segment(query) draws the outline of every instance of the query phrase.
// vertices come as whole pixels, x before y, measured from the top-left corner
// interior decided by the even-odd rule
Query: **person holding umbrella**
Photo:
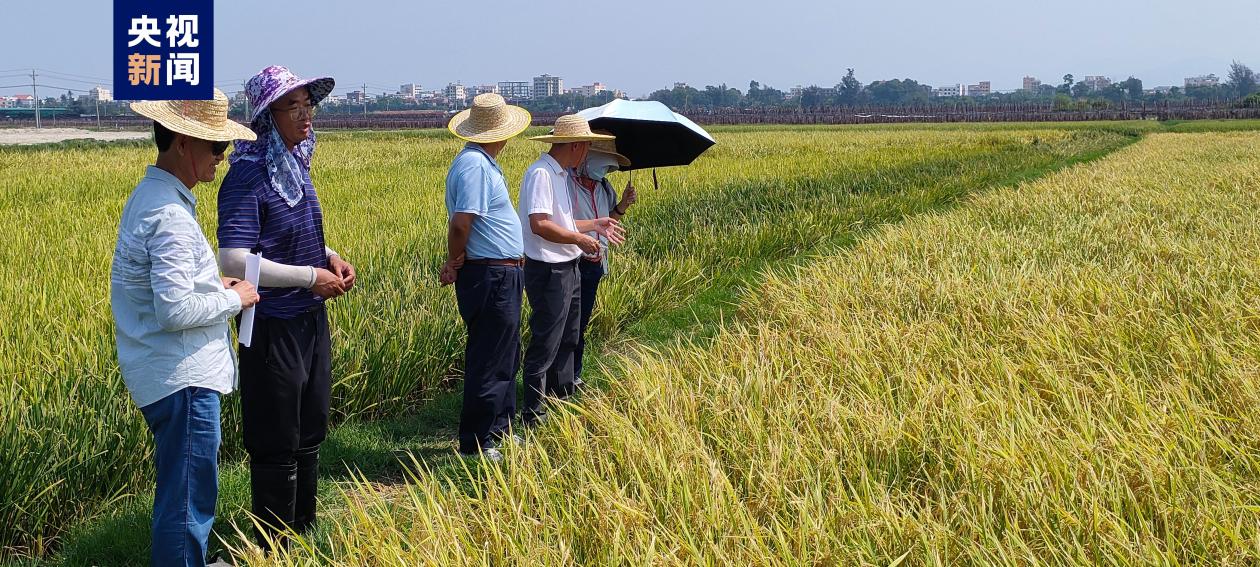
[[[228,322],[232,316],[258,302],[259,296],[249,283],[220,277],[213,252],[196,219],[196,198],[191,189],[202,182],[212,182],[231,140],[253,140],[256,134],[227,118],[229,105],[226,95],[215,88],[212,100],[135,102],[131,109],[152,120],[158,157],[124,204],[111,268],[110,293],[120,373],[155,440],[156,483],[153,506],[150,561],[153,566],[206,566],[207,541],[214,521],[218,489],[217,459],[220,442],[220,396],[234,390],[237,374]]]
[[[620,221],[637,199],[635,187],[628,182],[620,201],[607,175],[612,172],[631,165],[630,160],[617,152],[616,141],[602,140],[592,142],[587,156],[582,165],[571,172],[576,183],[574,213],[575,220],[594,220],[605,216]],[[586,333],[596,300],[599,283],[609,273],[608,240],[593,231],[586,233],[600,241],[600,250],[594,254],[584,254],[583,261],[579,263],[581,302],[579,322],[579,340],[574,352],[574,388],[583,387],[582,373]],[[597,134],[611,135],[607,130],[593,130]]]
[[[531,339],[524,358],[525,401],[522,419],[526,427],[534,427],[545,421],[544,397],[567,398],[573,391],[574,352],[578,344],[581,292],[578,264],[584,253],[599,254],[600,242],[585,233],[594,232],[615,244],[623,242],[623,233],[618,221],[607,217],[578,221],[574,215],[574,183],[569,171],[584,162],[591,142],[613,140],[613,136],[593,133],[586,119],[573,114],[558,118],[550,134],[530,139],[552,144],[526,171],[520,191],[518,210],[524,231],[524,286],[532,311],[530,321]]]
[[[286,68],[271,65],[247,81],[246,90],[253,112],[251,127],[258,135],[257,143],[241,144],[231,156],[232,168],[220,188],[218,238],[223,272],[238,277],[245,273],[245,258],[250,252],[262,255],[259,283],[263,300],[255,315],[252,344],[240,348],[243,442],[249,457],[253,513],[262,527],[256,534],[260,546],[268,550],[273,543],[288,545],[281,533],[288,528],[300,533],[311,529],[316,519],[319,448],[327,433],[332,372],[330,331],[325,301],[347,293],[355,284],[356,270],[325,244],[322,209],[309,173],[316,142],[312,122],[317,104],[333,90],[333,78],[300,79]]]

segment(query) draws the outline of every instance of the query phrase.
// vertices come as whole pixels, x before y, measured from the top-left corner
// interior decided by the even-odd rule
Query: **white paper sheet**
[[[243,310],[241,314],[241,320],[238,332],[238,342],[246,347],[251,346],[254,321],[255,307],[250,307]],[[245,280],[252,284],[257,288],[258,284],[261,262],[262,258],[261,254],[248,254],[246,258]]]

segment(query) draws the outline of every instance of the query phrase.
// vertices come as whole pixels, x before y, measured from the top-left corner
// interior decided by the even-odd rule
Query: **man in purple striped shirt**
[[[259,253],[263,258],[259,281],[261,301],[255,316],[252,344],[239,350],[244,445],[250,457],[252,510],[263,526],[257,541],[266,549],[271,542],[288,543],[278,533],[289,528],[301,534],[311,528],[315,519],[319,447],[327,433],[331,379],[330,335],[324,302],[348,292],[355,283],[355,269],[325,245],[323,214],[308,171],[315,144],[312,122],[315,106],[333,89],[332,78],[301,80],[283,67],[267,67],[247,83],[247,94],[254,112],[250,127],[259,137],[254,144],[239,144],[231,157],[232,167],[220,188],[218,236],[223,273],[242,277],[247,253]]]

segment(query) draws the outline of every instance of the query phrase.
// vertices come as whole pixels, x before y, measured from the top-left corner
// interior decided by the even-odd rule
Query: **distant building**
[[[444,90],[444,96],[448,102],[461,105],[464,104],[467,98],[467,91],[464,85],[457,83],[447,84]]]
[[[1188,77],[1184,79],[1184,85],[1186,89],[1197,87],[1215,87],[1220,85],[1220,78],[1214,74],[1192,77]]]
[[[517,102],[530,100],[532,97],[532,83],[524,81],[504,81],[497,84],[499,94],[508,101]]]
[[[1041,81],[1034,77],[1030,76],[1025,76],[1023,79],[1023,85],[1022,90],[1029,92],[1036,92],[1040,89]]]
[[[800,85],[797,85],[788,90],[786,98],[793,99],[797,99],[801,98],[806,88]]]
[[[604,92],[607,90],[606,86],[602,83],[596,82],[591,85],[586,85],[575,88],[572,92],[587,97],[592,97]]]
[[[485,84],[474,87],[474,91],[475,95],[486,94],[500,94],[499,87],[495,84]]]
[[[1082,82],[1089,87],[1090,91],[1100,91],[1106,89],[1112,85],[1112,81],[1109,77],[1101,76],[1086,76]]]
[[[953,84],[955,85],[944,86],[933,89],[932,94],[937,97],[956,97],[963,96],[964,90],[962,84]]]
[[[102,102],[108,102],[113,100],[111,90],[98,86],[90,90],[88,95],[91,100]]]
[[[346,97],[339,95],[328,94],[321,102],[321,104],[334,105],[338,105],[342,104],[346,102]]]
[[[364,104],[368,98],[364,91],[355,90],[346,94],[346,102],[349,104]]]
[[[674,89],[684,89],[688,88],[688,84],[685,82],[675,82],[673,86]]]
[[[1150,95],[1166,94],[1170,94],[1175,87],[1169,86],[1158,86],[1153,88],[1147,89],[1144,90],[1144,93]]]
[[[533,78],[532,99],[539,99],[561,95],[564,91],[563,82],[562,78],[545,74]]]
[[[968,96],[986,96],[991,94],[991,81],[982,81],[977,84],[967,86],[965,94]]]
[[[397,94],[403,98],[412,99],[418,98],[421,91],[421,85],[412,83],[401,85]]]
[[[35,100],[33,96],[28,94],[19,94],[12,97],[11,98],[13,102],[13,107],[22,108],[33,108],[35,105]]]

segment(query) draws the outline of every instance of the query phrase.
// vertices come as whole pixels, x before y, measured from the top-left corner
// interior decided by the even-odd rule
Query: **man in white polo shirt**
[[[576,115],[566,115],[558,119],[551,134],[530,139],[552,144],[551,148],[527,169],[520,192],[518,210],[523,228],[525,261],[524,286],[532,311],[530,321],[531,339],[524,358],[525,401],[522,414],[525,427],[535,427],[547,418],[543,400],[546,395],[564,399],[573,392],[574,351],[580,336],[580,279],[578,264],[583,252],[594,253],[601,249],[598,240],[584,233],[594,232],[605,237],[612,245],[624,242],[623,232],[617,220],[606,217],[574,221],[572,182],[567,171],[582,163],[593,140],[613,140],[613,136],[592,133],[586,120]]]

